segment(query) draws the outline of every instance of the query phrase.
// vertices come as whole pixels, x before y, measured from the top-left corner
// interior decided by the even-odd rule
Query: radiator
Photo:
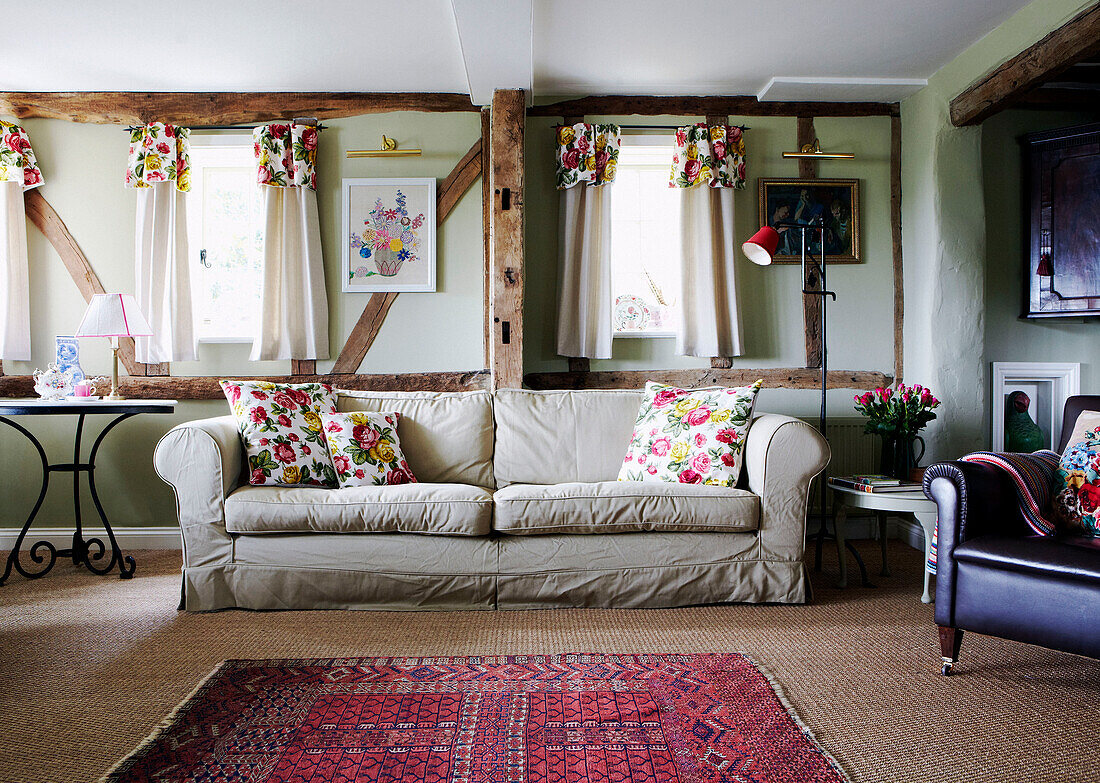
[[[880,471],[881,451],[881,439],[864,431],[865,419],[858,417],[838,417],[828,419],[826,425],[826,433],[832,453],[832,458],[826,470],[828,476],[845,476],[861,473],[876,473]],[[812,497],[812,505],[815,510],[819,507],[820,489],[815,485]],[[806,420],[810,425],[816,428],[817,421]]]

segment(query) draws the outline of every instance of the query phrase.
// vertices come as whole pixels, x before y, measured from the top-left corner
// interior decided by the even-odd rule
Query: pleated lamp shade
[[[88,305],[82,320],[76,331],[77,336],[124,337],[152,336],[153,330],[141,312],[133,296],[119,293],[95,294]]]
[[[749,260],[759,265],[770,265],[778,247],[779,235],[775,229],[769,226],[764,226],[746,242],[742,246],[743,252]]]

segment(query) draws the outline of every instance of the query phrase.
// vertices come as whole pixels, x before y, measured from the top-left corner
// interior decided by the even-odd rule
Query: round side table
[[[861,509],[875,511],[878,519],[883,561],[882,575],[889,576],[887,558],[886,521],[888,513],[912,516],[922,528],[925,537],[924,586],[921,602],[932,603],[928,562],[932,539],[937,519],[937,507],[935,502],[927,498],[921,490],[872,493],[839,486],[830,481],[829,486],[833,491],[836,533],[840,564],[840,577],[837,587],[847,587],[847,572],[844,551],[846,517],[849,509]]]
[[[27,578],[38,578],[47,575],[59,557],[69,557],[75,565],[84,565],[95,574],[106,574],[117,566],[121,578],[131,578],[137,565],[132,557],[123,555],[98,496],[95,480],[95,462],[98,451],[106,435],[122,421],[142,413],[173,413],[176,400],[122,400],[118,401],[71,399],[56,401],[32,399],[0,399],[0,422],[18,431],[28,439],[38,452],[43,470],[41,488],[36,502],[25,522],[7,559],[0,584],[4,584],[14,569]],[[31,571],[21,563],[19,557],[24,540],[42,505],[49,487],[50,475],[55,472],[73,473],[74,529],[71,547],[59,550],[48,540],[38,541],[29,547],[29,558],[35,565]],[[31,432],[8,417],[25,416],[77,415],[72,463],[50,463],[42,445]],[[108,537],[111,552],[101,539],[83,537],[80,504],[80,473],[86,474],[92,499]],[[81,462],[81,443],[85,417],[93,414],[115,414],[115,418],[102,429],[94,441],[87,462]]]

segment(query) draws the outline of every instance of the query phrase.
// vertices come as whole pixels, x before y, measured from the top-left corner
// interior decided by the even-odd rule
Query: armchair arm
[[[761,414],[753,419],[745,444],[745,468],[749,489],[761,497],[761,516],[759,534],[762,555],[767,559],[800,560],[804,554],[808,502],[812,481],[827,465],[831,456],[829,445],[816,429],[799,419],[777,414]]]
[[[926,496],[937,503],[938,520],[935,617],[937,624],[949,627],[954,625],[954,598],[957,569],[954,558],[954,548],[962,542],[992,532],[1014,534],[1019,532],[1023,523],[1018,506],[1016,489],[1007,473],[989,464],[955,461],[935,463],[924,472],[923,489]]]
[[[224,500],[238,485],[243,459],[243,449],[235,420],[232,415],[189,422],[176,426],[160,439],[154,453],[154,466],[159,476],[174,489],[183,539],[184,567],[191,567],[227,562],[232,559],[232,539],[225,529]]]

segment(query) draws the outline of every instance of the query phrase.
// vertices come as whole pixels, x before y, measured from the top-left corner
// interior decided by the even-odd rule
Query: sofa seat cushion
[[[1100,540],[1088,537],[1072,537],[1062,538],[1039,536],[1009,537],[992,536],[981,536],[957,545],[954,550],[954,557],[957,561],[987,567],[1086,582],[1100,585]]]
[[[658,531],[663,532],[748,531],[757,529],[760,512],[759,496],[745,490],[706,485],[605,481],[588,483],[576,482],[548,485],[515,484],[499,489],[493,496],[495,508],[493,529],[511,535],[570,534],[596,534]]]
[[[225,501],[226,531],[236,534],[253,534],[321,532],[332,533],[386,533],[399,532],[459,536],[484,536],[490,532],[493,503],[491,492],[475,485],[415,483],[413,484],[354,487],[337,489],[299,488],[243,487],[232,493]]]

